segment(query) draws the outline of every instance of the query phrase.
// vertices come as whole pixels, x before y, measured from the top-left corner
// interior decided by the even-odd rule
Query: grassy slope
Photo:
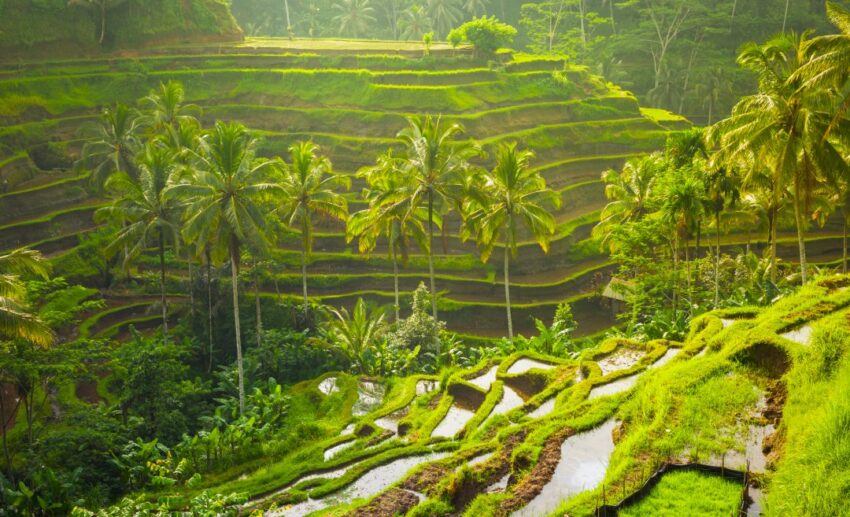
[[[787,402],[774,442],[776,472],[769,470],[761,481],[767,491],[768,515],[843,515],[848,465],[845,434],[850,353],[847,325],[850,277],[823,278],[766,309],[743,308],[708,314],[695,321],[685,343],[654,342],[641,343],[611,338],[572,361],[524,353],[488,361],[466,370],[441,371],[442,392],[415,397],[413,391],[418,377],[387,379],[389,389],[382,406],[359,418],[349,413],[356,397],[356,385],[350,376],[339,373],[341,392],[326,398],[316,391],[320,378],[292,387],[293,421],[267,447],[267,455],[207,476],[205,486],[224,492],[243,491],[255,497],[274,492],[306,473],[352,464],[346,476],[303,483],[270,499],[255,499],[261,507],[300,500],[307,495],[317,499],[346,486],[375,466],[402,456],[421,454],[425,445],[435,443],[452,453],[422,489],[429,498],[414,515],[429,515],[425,508],[442,509],[432,515],[461,511],[465,515],[493,515],[522,506],[521,495],[530,485],[547,481],[536,477],[547,444],[567,430],[579,432],[593,428],[611,417],[623,423],[605,477],[609,503],[637,489],[655,469],[671,458],[712,462],[730,450],[743,448],[738,435],[750,424],[761,393],[781,380],[787,388]],[[705,515],[727,515],[727,506],[738,504],[739,487],[687,474],[668,476],[633,512],[676,515],[674,508],[686,507]],[[458,388],[495,365],[500,364],[495,382],[460,439],[433,441],[428,436],[450,408]],[[364,426],[405,406],[410,412],[400,421],[411,427],[405,441],[391,440],[367,451],[372,432],[329,462],[323,460],[321,451],[346,440],[338,434],[349,422]],[[526,395],[525,405],[502,416],[486,418],[504,385],[511,385],[510,365],[523,356],[552,363],[556,368],[529,372],[542,388]],[[505,494],[481,494],[465,509],[452,506],[461,488],[481,490],[507,470],[513,477]],[[646,353],[637,365],[602,376],[596,362],[626,347]],[[553,515],[589,515],[601,497],[601,488],[570,497]],[[590,389],[636,373],[642,374],[632,391],[587,401]],[[764,357],[751,352],[766,342],[788,357],[790,369],[785,373],[765,369]],[[815,328],[811,347],[783,339],[778,334],[807,323]],[[555,395],[556,409],[548,416],[532,420],[526,414]],[[666,366],[645,370],[671,347],[682,350]],[[497,454],[474,468],[456,469],[471,458],[489,450]],[[508,457],[501,456],[510,436],[523,436]],[[336,516],[368,501],[346,503],[329,513]],[[576,368],[584,370],[586,379],[574,384]],[[724,328],[719,318],[735,318],[734,324]]]

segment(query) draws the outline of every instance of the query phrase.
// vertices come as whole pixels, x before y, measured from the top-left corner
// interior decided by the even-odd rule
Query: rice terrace
[[[850,1],[836,0],[0,0],[0,516],[718,516],[850,516],[850,275],[847,270],[850,210]]]

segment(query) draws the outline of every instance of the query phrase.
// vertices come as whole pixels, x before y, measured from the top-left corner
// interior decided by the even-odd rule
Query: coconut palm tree
[[[301,264],[305,318],[309,312],[309,302],[307,288],[307,261],[312,252],[314,219],[318,216],[345,222],[348,216],[347,202],[338,190],[350,188],[350,179],[345,176],[333,174],[330,159],[318,155],[319,147],[312,142],[299,142],[289,147],[291,163],[284,167],[281,183],[281,204],[278,211],[282,219],[289,227],[300,231],[302,242]]]
[[[473,17],[486,16],[489,7],[490,1],[488,0],[465,0],[463,7],[463,10],[469,15]]]
[[[439,117],[435,118],[429,115],[423,118],[408,118],[409,126],[398,134],[406,146],[406,153],[402,167],[403,174],[406,179],[406,193],[409,200],[408,208],[411,212],[418,212],[423,206],[427,207],[428,217],[428,246],[427,246],[432,304],[432,317],[438,321],[433,259],[433,240],[434,228],[440,214],[444,217],[451,206],[451,198],[458,198],[458,192],[463,189],[463,175],[471,168],[469,160],[481,153],[479,146],[471,142],[463,142],[456,139],[463,131],[462,125],[454,124],[444,128]]]
[[[423,5],[414,4],[407,9],[403,14],[402,21],[402,39],[420,41],[424,35],[432,30],[432,22]]]
[[[850,123],[845,120],[840,121],[829,138],[825,138],[834,120],[828,108],[834,104],[829,90],[803,87],[805,83],[800,74],[794,73],[805,63],[806,49],[810,43],[807,33],[800,36],[783,34],[763,45],[747,45],[738,58],[739,63],[757,73],[759,78],[759,92],[741,99],[733,110],[731,117],[718,123],[713,130],[721,135],[719,139],[722,151],[733,158],[742,153],[750,153],[770,161],[775,177],[774,186],[778,188],[790,183],[795,213],[802,282],[807,283],[808,275],[805,238],[806,223],[810,210],[812,199],[820,184],[833,182],[835,177],[850,175],[850,170],[838,148],[847,147]]]
[[[500,244],[504,250],[503,267],[506,310],[509,339],[513,339],[513,328],[510,293],[510,257],[516,256],[518,247],[518,226],[523,225],[544,251],[548,252],[549,239],[554,234],[555,220],[551,212],[551,207],[559,208],[560,196],[547,187],[544,179],[539,171],[531,169],[530,162],[534,156],[532,151],[518,149],[516,143],[502,144],[497,153],[497,166],[493,169],[482,173],[479,194],[468,197],[463,238],[474,236],[481,249],[481,260],[486,262],[495,248]]]
[[[357,369],[360,374],[369,374],[373,373],[370,368],[368,357],[372,348],[379,344],[385,335],[388,327],[386,323],[384,314],[380,311],[374,311],[370,312],[362,298],[358,298],[353,310],[350,314],[346,308],[330,309],[335,318],[329,325],[329,334],[334,343]]]
[[[810,89],[835,88],[843,95],[836,109],[828,133],[832,131],[837,123],[843,119],[850,107],[850,90],[844,88],[850,80],[850,11],[832,1],[826,1],[827,14],[832,22],[839,30],[839,34],[829,34],[812,39],[806,50],[808,59],[795,73],[795,78],[803,81],[803,88]]]
[[[333,17],[331,22],[338,26],[340,35],[355,38],[362,37],[376,23],[375,10],[371,5],[370,0],[340,0],[342,2],[333,4],[332,9],[339,14]]]
[[[0,336],[5,339],[12,340],[22,339],[37,345],[46,346],[52,343],[54,336],[49,327],[30,311],[26,297],[26,287],[22,277],[26,275],[32,275],[47,279],[49,265],[36,250],[18,249],[0,255]]]
[[[129,266],[130,261],[144,252],[151,240],[156,242],[159,257],[160,273],[160,285],[163,337],[163,343],[168,344],[168,315],[165,258],[165,247],[168,240],[177,244],[176,212],[172,201],[165,198],[164,193],[175,170],[174,154],[170,148],[149,143],[138,159],[139,177],[135,179],[122,172],[111,176],[106,185],[107,189],[115,194],[116,198],[112,204],[97,210],[95,216],[99,222],[119,220],[126,222],[106,251],[111,252],[123,246],[128,250],[124,258],[125,267]]]
[[[92,167],[92,180],[98,187],[102,187],[108,177],[115,172],[125,172],[132,177],[138,176],[134,160],[136,154],[141,146],[139,138],[140,126],[138,113],[125,105],[119,103],[113,107],[107,107],[102,111],[100,124],[87,126],[84,130],[84,134],[87,140],[82,149],[81,158],[77,163],[78,167]]]
[[[408,209],[409,198],[397,195],[404,192],[406,187],[401,171],[402,162],[394,157],[391,149],[378,158],[376,166],[364,169],[357,174],[366,179],[368,186],[364,191],[363,196],[369,203],[368,207],[351,215],[347,224],[347,242],[357,238],[360,253],[370,253],[376,246],[380,237],[386,238],[389,254],[393,264],[394,286],[394,309],[396,324],[400,321],[399,275],[398,270],[399,261],[406,265],[412,242],[416,242],[421,249],[427,249],[427,233],[424,227],[427,215],[425,210],[412,211]]]
[[[719,295],[720,281],[719,276],[720,248],[721,215],[725,209],[735,206],[740,197],[740,191],[738,187],[738,176],[726,167],[721,166],[710,169],[706,177],[707,197],[708,205],[714,217],[715,233],[715,249],[714,272],[715,280],[714,307],[717,308],[719,301]]]
[[[456,26],[463,16],[459,0],[428,0],[426,6],[427,13],[431,19],[433,27],[437,32],[438,37],[443,38]]]
[[[190,122],[197,121],[195,115],[200,115],[201,111],[199,106],[192,104],[185,104],[185,94],[182,83],[175,81],[161,82],[158,88],[142,99],[141,103],[145,111],[142,118],[143,124],[149,128],[153,134],[161,134],[178,129],[181,122]]]
[[[678,262],[683,238],[686,272],[686,280],[689,299],[689,313],[692,309],[691,296],[691,278],[688,239],[698,220],[701,216],[705,206],[705,184],[688,168],[684,168],[670,182],[665,188],[663,204],[660,209],[660,215],[672,227],[673,235],[674,283],[674,312],[677,308],[678,274]]]
[[[274,161],[255,158],[257,142],[242,125],[218,122],[212,130],[201,139],[192,181],[170,186],[166,195],[184,204],[185,219],[183,229],[184,237],[200,249],[209,248],[212,260],[228,258],[230,262],[239,390],[240,413],[244,412],[245,393],[239,303],[238,279],[241,253],[244,245],[256,250],[266,250],[271,239],[266,220],[272,212],[271,202],[275,193],[279,193],[280,187],[273,177]]]
[[[612,232],[617,226],[640,219],[649,212],[647,205],[653,192],[656,180],[665,166],[662,155],[658,153],[628,160],[620,173],[612,168],[602,173],[602,180],[605,184],[605,194],[609,202],[601,212],[600,221],[593,229],[593,236],[601,239],[601,245],[605,246],[611,243]]]

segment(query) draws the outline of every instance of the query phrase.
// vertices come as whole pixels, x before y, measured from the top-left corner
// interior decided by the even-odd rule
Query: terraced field
[[[808,392],[813,383],[837,382],[814,368],[822,354],[845,354],[832,348],[833,333],[847,328],[850,280],[846,277],[825,277],[768,308],[738,308],[709,313],[694,320],[687,340],[639,342],[614,337],[570,360],[520,352],[505,358],[490,358],[471,368],[444,371],[438,376],[419,375],[383,381],[334,372],[293,386],[287,393],[314,435],[297,448],[287,447],[216,476],[202,486],[225,493],[248,493],[248,507],[287,517],[307,515],[512,515],[517,516],[642,514],[652,508],[653,514],[722,516],[758,505],[770,500],[773,476],[785,476],[785,441],[809,435],[808,405],[824,392]],[[190,457],[203,464],[205,446],[200,443]],[[693,492],[700,486],[711,493]]]
[[[242,122],[263,136],[262,153],[281,156],[294,141],[309,139],[319,144],[339,172],[353,174],[389,147],[399,147],[395,137],[408,116],[432,113],[466,126],[466,135],[488,146],[513,139],[537,151],[535,165],[563,198],[551,254],[545,255],[530,241],[523,245],[514,272],[517,330],[529,333],[533,317],[549,320],[558,302],[572,298],[581,334],[591,334],[613,323],[592,295],[613,268],[586,240],[604,202],[599,172],[622,164],[628,157],[660,148],[669,131],[687,127],[687,121],[667,113],[641,110],[633,97],[583,70],[555,59],[517,55],[491,66],[449,48],[435,48],[432,57],[423,60],[418,51],[400,48],[389,55],[382,46],[302,48],[273,40],[249,40],[243,45],[189,48],[130,58],[0,65],[0,174],[6,190],[0,198],[0,249],[32,244],[51,256],[68,258],[84,233],[96,227],[91,213],[104,202],[92,192],[86,172],[71,168],[81,149],[81,126],[96,119],[99,108],[116,102],[133,103],[162,81],[179,80],[184,84],[188,101],[202,105],[205,124],[218,119]],[[474,244],[458,241],[458,221],[450,219],[437,262],[443,314],[451,330],[483,336],[504,335],[502,291],[496,272],[501,269],[498,258],[478,265]],[[391,298],[391,270],[380,246],[373,257],[357,257],[355,243],[346,243],[341,225],[324,225],[316,241],[316,254],[310,268],[313,295],[331,304],[351,304],[358,296],[387,303]],[[422,257],[413,257],[401,280],[404,291],[409,294],[424,277]],[[299,242],[296,234],[281,239],[279,257],[283,264],[294,264]],[[282,273],[279,284],[285,294],[299,291],[296,267]],[[363,207],[357,198],[363,182],[355,179],[350,196],[352,210]],[[186,277],[181,265],[175,263],[171,274]]]

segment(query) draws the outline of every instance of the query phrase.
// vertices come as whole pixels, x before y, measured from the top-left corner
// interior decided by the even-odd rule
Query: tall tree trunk
[[[585,6],[584,4],[585,0],[578,0],[578,4],[580,24],[580,32],[582,44],[582,48],[586,48],[587,44],[586,25],[585,14]]]
[[[688,314],[692,314],[693,302],[693,298],[691,276],[691,265],[689,255],[689,240],[687,236],[685,238],[684,250],[685,258],[686,276],[687,304],[688,310]]]
[[[287,34],[289,39],[292,40],[293,38],[293,31],[290,19],[290,15],[288,3],[288,0],[284,0],[285,11],[287,23]]]
[[[106,24],[106,0],[102,0],[100,5],[101,9],[101,30],[100,34],[99,43],[102,46],[105,40]]]
[[[800,260],[801,278],[802,284],[806,284],[808,280],[808,273],[806,251],[804,223],[798,200],[799,196],[796,197],[798,198],[794,200],[795,218],[796,222],[799,253]]]
[[[790,0],[786,0],[785,6],[785,10],[783,20],[782,33],[785,33],[787,24],[788,13],[789,13]]]
[[[842,209],[841,213],[842,219],[844,232],[841,238],[841,272],[846,275],[847,273],[847,217]]]
[[[187,250],[187,259],[189,279],[189,289],[188,289],[190,297],[190,313],[194,318],[195,310],[195,301],[194,284],[194,280],[193,259],[191,251]]]
[[[510,252],[510,247],[506,241],[505,245],[504,258],[504,286],[505,290],[506,312],[508,328],[508,333],[509,339],[513,340],[513,331],[511,307],[510,290],[509,268]]]
[[[256,263],[255,265],[254,277],[255,299],[256,320],[255,324],[256,340],[258,348],[262,345],[262,316],[260,299],[259,278]]]
[[[244,414],[245,400],[244,375],[243,364],[239,305],[238,285],[239,253],[238,248],[235,243],[231,243],[230,248],[231,271],[233,306],[233,311],[235,331],[237,356],[238,384],[239,401],[240,415]]]
[[[678,266],[679,245],[678,242],[678,229],[674,229],[673,256],[673,311],[675,317],[678,311],[678,293],[679,289]]]
[[[307,252],[309,237],[308,239],[309,225],[305,215],[305,220],[302,226],[302,251],[301,258],[302,280],[303,304],[303,308],[305,320],[305,325],[309,319],[309,304],[307,282]]]
[[[213,328],[213,314],[212,291],[212,275],[211,254],[208,246],[205,251],[206,265],[207,303],[208,301],[208,336],[209,342],[208,373],[211,372],[213,365],[214,345]]]
[[[715,280],[714,309],[716,309],[719,304],[719,272],[720,250],[720,211],[716,210],[715,215],[716,236],[715,243],[715,268],[714,266]],[[747,246],[749,246],[749,237],[748,242]]]
[[[428,257],[432,307],[432,315],[436,323],[438,316],[435,283],[435,277],[433,259],[433,235],[434,231],[433,212],[433,191],[429,188],[428,195],[428,207],[429,229],[429,236]]]
[[[777,280],[777,266],[776,262],[777,254],[777,220],[778,214],[775,207],[770,209],[769,223],[770,262],[770,276],[772,284],[776,284]]]
[[[730,19],[730,33],[732,32],[733,28],[734,19],[736,14],[738,0],[733,0],[732,11]]]
[[[160,263],[160,278],[161,298],[162,314],[163,336],[163,344],[168,345],[168,316],[167,303],[166,280],[164,250],[164,237],[162,228],[160,227],[158,231],[159,259]]]
[[[4,385],[0,382],[0,413],[3,417],[3,421],[0,424],[2,427],[2,442],[4,457],[6,465],[6,473],[9,480],[14,484],[14,478],[11,461],[11,455],[8,447],[7,438],[7,429],[11,422],[13,416],[17,412],[18,404],[10,414],[9,419],[5,418],[5,413],[6,413],[3,393],[4,389]]]
[[[617,34],[615,21],[614,6],[614,0],[608,0],[610,18],[612,30],[612,34],[616,35]]]
[[[398,269],[397,256],[395,247],[391,242],[392,250],[393,273],[394,277],[394,302],[395,322],[399,324],[400,318],[400,306],[399,283],[399,276]]]

